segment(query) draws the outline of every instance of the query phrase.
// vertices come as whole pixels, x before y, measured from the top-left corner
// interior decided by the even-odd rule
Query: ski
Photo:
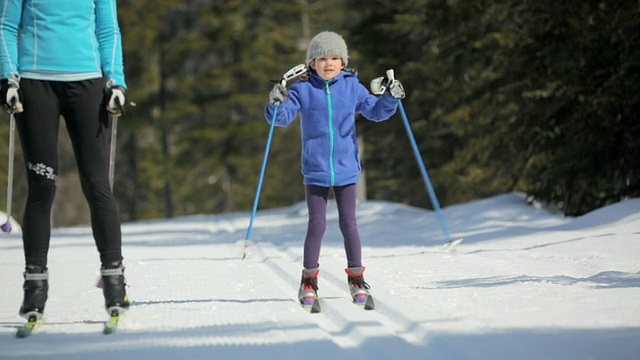
[[[25,338],[31,336],[44,322],[39,318],[42,316],[29,314],[27,318],[27,322],[16,329],[16,338]],[[103,334],[111,334],[116,332],[121,316],[124,311],[119,308],[115,308],[110,311],[109,317],[104,324],[103,330]]]
[[[320,302],[318,298],[310,295],[300,300],[300,305],[308,312],[313,314],[316,313],[320,313],[321,309]]]
[[[356,295],[352,298],[352,302],[357,306],[365,310],[373,310],[375,309],[375,305],[372,295],[368,294],[361,293]]]
[[[121,315],[121,312],[117,309],[113,309],[115,310],[111,310],[110,315],[106,322],[105,322],[103,330],[103,334],[107,335],[116,332]]]
[[[19,338],[24,338],[28,337],[40,326],[42,322],[40,321],[36,315],[29,315],[26,323],[19,327],[16,332],[16,337]]]

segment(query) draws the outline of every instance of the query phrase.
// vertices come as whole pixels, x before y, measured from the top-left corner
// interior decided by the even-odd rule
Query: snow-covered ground
[[[101,291],[94,286],[98,273],[98,256],[88,227],[55,229],[49,257],[50,289],[43,327],[30,338],[18,339],[13,336],[22,319],[16,315],[22,298],[23,256],[19,230],[0,236],[0,358],[55,359],[392,359],[640,359],[640,198],[618,203],[577,218],[562,217],[527,204],[522,194],[511,193],[443,209],[449,229],[464,241],[451,251],[441,246],[445,241],[435,212],[382,201],[360,202],[358,212],[367,280],[376,299],[377,311],[364,311],[350,303],[346,286],[345,261],[334,202],[330,204],[329,222],[321,257],[320,290],[323,313],[307,314],[295,301],[301,268],[302,241],[306,228],[306,207],[303,203],[280,209],[259,211],[255,219],[248,259],[241,260],[242,249],[235,241],[244,239],[251,214],[207,215],[123,224],[125,264],[132,306],[114,335],[101,335],[105,315]]]

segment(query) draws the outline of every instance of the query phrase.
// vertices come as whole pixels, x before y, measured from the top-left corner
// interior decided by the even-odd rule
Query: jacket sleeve
[[[284,101],[277,106],[277,112],[275,120],[275,126],[284,127],[288,126],[296,117],[300,109],[300,105],[298,88],[296,84],[293,84],[289,90],[288,100]],[[267,123],[271,124],[276,106],[275,104],[268,103],[265,109],[265,116]]]
[[[107,81],[111,81],[116,85],[122,86],[126,88],[123,66],[123,58],[121,34],[118,22],[116,0],[95,0],[96,4],[96,35],[98,43],[101,60],[101,67]]]
[[[386,92],[379,97],[372,95],[360,82],[357,87],[359,96],[358,97],[359,101],[356,107],[356,111],[362,114],[366,118],[372,121],[379,122],[389,119],[396,112],[398,103],[391,95]]]
[[[18,28],[21,21],[22,9],[22,0],[0,0],[0,60],[1,72],[0,77],[4,79],[8,78],[13,74],[19,75],[18,70],[17,50],[18,42]]]

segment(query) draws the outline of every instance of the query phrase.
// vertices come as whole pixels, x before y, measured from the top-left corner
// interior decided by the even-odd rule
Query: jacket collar
[[[325,86],[326,80],[320,77],[314,69],[309,68],[308,71],[309,80],[312,84],[316,85]],[[330,80],[329,83],[330,85],[345,78],[357,76],[357,73],[352,71],[343,69],[339,73],[339,74]]]

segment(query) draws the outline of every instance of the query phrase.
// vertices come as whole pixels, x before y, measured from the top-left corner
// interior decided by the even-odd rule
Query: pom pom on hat
[[[306,56],[306,62],[307,66],[316,58],[325,55],[336,55],[340,57],[346,67],[348,63],[348,51],[347,46],[343,38],[338,33],[327,31],[319,33],[312,38],[308,46]]]

